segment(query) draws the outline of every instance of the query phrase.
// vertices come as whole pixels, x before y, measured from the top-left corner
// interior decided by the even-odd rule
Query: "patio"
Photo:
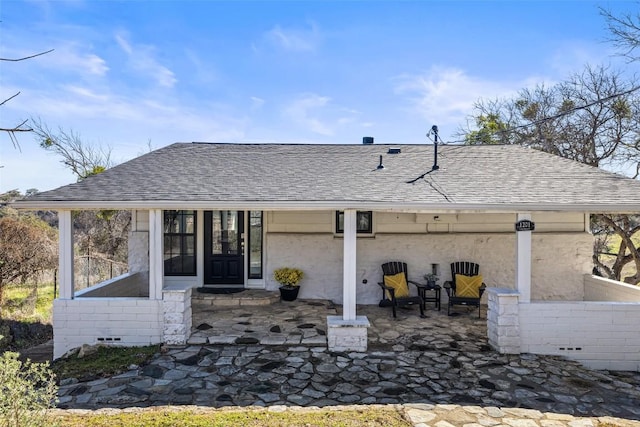
[[[325,300],[298,300],[291,302],[284,302],[264,291],[247,290],[237,294],[204,296],[195,292],[192,302],[192,329],[188,344],[245,344],[327,346],[327,315],[342,315],[342,307]],[[383,308],[373,305],[357,305],[357,314],[367,316],[371,325],[368,331],[368,345],[370,349],[406,349],[427,351],[454,347],[471,351],[488,350],[487,335],[486,308],[482,310],[482,318],[478,319],[476,310],[472,308],[468,313],[462,308],[457,316],[447,316],[446,309],[437,312],[430,303],[426,309],[427,318],[420,318],[418,307],[398,310],[398,317],[394,319],[390,308]]]

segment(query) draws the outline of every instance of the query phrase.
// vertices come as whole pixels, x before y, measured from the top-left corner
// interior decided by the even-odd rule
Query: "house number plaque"
[[[515,230],[518,231],[534,231],[535,229],[535,224],[533,221],[529,220],[520,220],[515,223]]]

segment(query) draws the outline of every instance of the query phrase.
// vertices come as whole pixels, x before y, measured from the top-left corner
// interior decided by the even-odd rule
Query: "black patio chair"
[[[414,281],[408,280],[407,271],[407,264],[403,262],[395,261],[382,264],[383,277],[383,281],[378,283],[382,290],[382,298],[379,304],[380,307],[384,307],[391,306],[393,311],[393,318],[397,317],[396,307],[406,307],[418,305],[420,312],[420,317],[425,318],[424,309],[424,301],[421,295],[420,288],[426,286]],[[404,283],[406,287],[407,296],[396,296],[397,288],[388,285],[393,279],[397,279],[402,282],[400,274],[404,274]],[[408,283],[418,287],[418,296],[413,296],[409,295]]]
[[[451,316],[451,308],[456,305],[461,305],[469,307],[478,307],[478,317],[480,317],[480,300],[487,286],[482,281],[481,277],[474,280],[482,282],[477,288],[477,296],[466,293],[460,292],[459,286],[456,282],[456,275],[466,276],[472,278],[479,276],[479,266],[477,263],[469,262],[455,262],[451,264],[452,280],[444,283],[444,287],[449,298],[447,314]]]

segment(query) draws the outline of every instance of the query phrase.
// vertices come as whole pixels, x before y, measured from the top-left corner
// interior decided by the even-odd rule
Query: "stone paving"
[[[166,348],[145,367],[132,366],[129,371],[111,378],[99,378],[86,381],[66,380],[61,384],[59,408],[120,408],[171,405],[195,405],[214,408],[231,406],[280,408],[378,404],[402,405],[408,418],[417,426],[483,425],[554,426],[598,425],[598,418],[580,419],[573,417],[613,417],[640,421],[640,372],[593,371],[559,357],[527,355],[500,355],[489,348],[486,338],[486,320],[477,318],[476,311],[450,317],[443,311],[427,310],[428,319],[420,319],[417,310],[400,310],[398,320],[392,318],[390,309],[373,306],[358,307],[358,313],[367,315],[371,323],[368,352],[330,353],[326,347],[326,315],[340,313],[340,308],[326,301],[297,301],[262,307],[223,308],[194,314],[194,344],[178,348]]]

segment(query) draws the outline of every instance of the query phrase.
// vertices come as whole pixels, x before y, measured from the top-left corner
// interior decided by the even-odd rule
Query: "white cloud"
[[[553,70],[560,80],[564,80],[574,73],[581,72],[588,64],[595,65],[609,62],[613,60],[621,63],[620,58],[614,58],[614,51],[603,46],[599,50],[592,45],[574,41],[563,41],[560,45],[547,60],[550,69]]]
[[[287,51],[300,52],[304,52],[313,51],[317,48],[321,41],[321,36],[317,26],[313,22],[308,29],[302,29],[282,28],[281,26],[277,25],[267,32],[265,34],[265,38],[272,44]]]
[[[251,102],[251,106],[250,109],[254,111],[257,110],[261,109],[264,104],[265,104],[265,100],[261,98],[253,96],[250,97]]]
[[[74,85],[67,85],[63,87],[63,90],[69,94],[74,94],[80,97],[84,97],[93,100],[91,101],[104,102],[108,101],[108,97],[103,94],[97,93],[91,89]]]
[[[349,108],[336,104],[333,99],[327,96],[323,96],[313,93],[304,93],[299,95],[287,104],[283,109],[283,114],[286,119],[312,133],[324,136],[333,136],[346,130],[351,130],[356,127],[369,127],[370,123],[361,123],[361,112],[355,109]]]
[[[91,47],[74,42],[62,43],[51,52],[43,56],[31,60],[30,65],[46,69],[54,69],[77,74],[84,78],[101,77],[105,76],[109,70],[109,68],[105,60],[94,53],[90,53]]]
[[[176,84],[177,80],[174,73],[168,68],[162,65],[155,57],[155,47],[147,45],[134,45],[129,41],[126,33],[121,31],[115,34],[116,41],[120,47],[127,55],[133,69],[155,80],[157,84],[164,87],[171,88]]]
[[[512,96],[520,89],[525,88],[525,81],[516,82],[494,81],[473,76],[460,69],[449,67],[433,67],[423,74],[404,74],[395,78],[395,93],[407,97],[410,103],[410,110],[425,119],[429,127],[434,124],[442,127],[446,125],[458,127],[472,112],[474,103],[480,99],[494,99]],[[531,80],[526,81],[529,85]]]
[[[206,55],[204,61],[202,58],[200,53],[191,49],[185,49],[184,53],[191,66],[191,79],[195,78],[198,81],[203,83],[210,84],[218,80],[219,78],[218,72],[214,64],[207,60]]]
[[[318,116],[321,112],[320,110],[327,106],[331,99],[329,97],[308,93],[300,96],[289,104],[284,110],[285,115],[299,125],[306,127],[312,132],[322,135],[330,136],[335,133],[328,124],[324,123]]]
[[[125,37],[124,33],[118,33],[114,36],[116,40],[116,41],[123,51],[129,55],[133,54],[133,50],[129,42],[125,38]]]

